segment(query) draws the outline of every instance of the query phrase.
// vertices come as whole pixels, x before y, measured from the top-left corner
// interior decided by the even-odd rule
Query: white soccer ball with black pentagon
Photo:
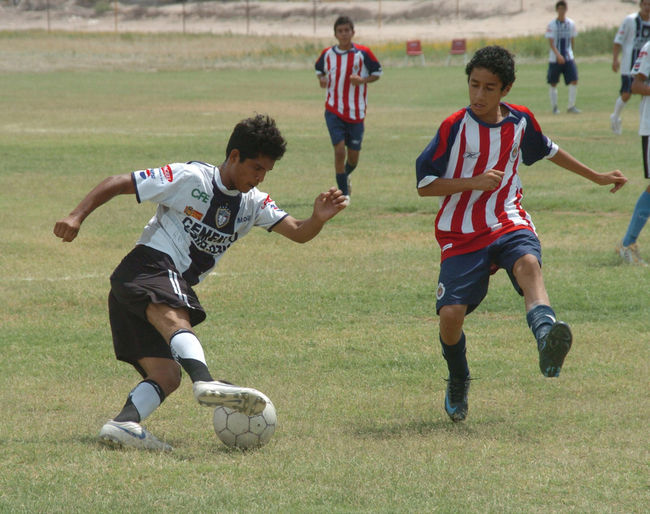
[[[262,394],[266,402],[266,407],[260,414],[251,416],[238,412],[226,407],[217,407],[214,412],[213,419],[214,430],[221,441],[228,446],[243,449],[248,449],[262,446],[268,443],[276,429],[277,420],[275,407],[269,398]]]

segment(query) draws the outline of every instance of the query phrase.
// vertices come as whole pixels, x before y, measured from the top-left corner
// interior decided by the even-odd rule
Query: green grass
[[[538,371],[534,343],[525,322],[523,304],[502,272],[493,277],[488,298],[467,320],[468,353],[474,377],[468,422],[454,426],[442,409],[446,372],[438,345],[434,298],[440,256],[432,233],[437,201],[416,196],[413,163],[446,115],[467,103],[462,67],[387,68],[381,81],[371,86],[366,134],[351,207],[331,222],[317,239],[302,247],[260,229],[229,250],[215,273],[196,289],[210,316],[197,328],[214,375],[257,387],[275,400],[280,424],[269,446],[247,454],[225,449],[211,430],[211,411],[195,404],[188,379],[145,424],[176,448],[171,455],[105,450],[95,442],[99,427],[119,410],[138,377],[130,367],[113,359],[106,309],[109,273],[133,244],[154,208],[118,197],[88,218],[77,241],[64,246],[51,233],[54,222],[72,209],[89,188],[107,175],[192,158],[220,164],[232,125],[255,111],[273,114],[289,142],[288,150],[262,187],[296,217],[309,216],[314,196],[332,183],[332,153],[322,116],[322,94],[310,69],[191,69],[145,72],[123,65],[79,69],[69,57],[66,67],[45,72],[9,71],[0,75],[0,150],[2,157],[0,248],[1,343],[0,378],[0,512],[513,512],[645,512],[648,504],[648,340],[648,270],[621,266],[612,249],[626,227],[634,203],[643,187],[636,97],[625,110],[623,137],[611,136],[608,123],[619,81],[604,62],[580,63],[579,116],[549,115],[544,64],[522,63],[509,101],[530,106],[546,133],[580,159],[600,170],[620,168],[631,180],[616,196],[545,161],[521,169],[525,199],[543,241],[545,280],[556,311],[573,326],[576,341],[559,380],[544,379]],[[74,40],[79,48],[93,45],[93,35]],[[152,42],[129,41],[135,50]]]

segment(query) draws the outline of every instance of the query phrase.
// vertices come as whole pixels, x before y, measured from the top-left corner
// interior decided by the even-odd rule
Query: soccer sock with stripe
[[[170,346],[173,357],[189,375],[192,382],[201,381],[214,381],[207,366],[203,349],[200,342],[193,332],[185,329],[181,329],[174,333],[170,340]]]
[[[542,340],[556,321],[556,317],[555,313],[551,307],[547,305],[538,305],[527,312],[526,316],[527,322],[538,343]]]
[[[467,379],[470,374],[466,357],[466,340],[464,332],[463,332],[459,341],[454,345],[448,345],[443,342],[442,337],[440,337],[440,341],[442,349],[442,354],[445,359],[446,360],[449,372],[449,378],[458,381],[463,381]]]
[[[568,108],[574,107],[576,103],[577,93],[577,85],[573,84],[568,85]]]
[[[626,233],[623,239],[622,244],[625,246],[635,243],[641,231],[645,225],[650,215],[650,193],[644,191],[637,201]]]
[[[139,423],[150,415],[165,399],[165,395],[160,386],[154,380],[148,379],[141,382],[130,392],[126,402],[122,410],[113,420],[120,422],[130,421]]]
[[[342,191],[343,195],[349,195],[348,182],[348,178],[346,174],[345,173],[341,173],[341,174],[338,173],[334,176],[336,176],[336,180],[338,188]]]

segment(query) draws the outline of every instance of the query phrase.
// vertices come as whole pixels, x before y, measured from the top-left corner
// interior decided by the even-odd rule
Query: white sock
[[[152,413],[161,403],[160,394],[152,384],[146,380],[138,384],[129,394],[131,401],[137,410],[140,416],[140,421],[142,421]]]
[[[577,83],[576,85],[570,84],[568,87],[568,108],[574,107],[576,103],[577,91]]]
[[[193,359],[206,364],[205,355],[201,344],[197,337],[191,331],[179,331],[173,335],[170,341],[170,346],[173,357],[178,363],[180,359]]]
[[[618,119],[619,118],[621,117],[621,114],[626,104],[626,102],[622,100],[623,99],[619,96],[616,101],[615,106],[615,108],[613,113],[614,117]]]
[[[557,107],[558,101],[558,92],[557,87],[549,86],[549,92],[551,104],[552,108]]]

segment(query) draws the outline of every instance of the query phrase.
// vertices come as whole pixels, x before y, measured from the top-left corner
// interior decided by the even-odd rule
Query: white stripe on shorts
[[[189,307],[190,307],[187,297],[187,295],[182,293],[178,279],[177,273],[172,270],[168,270],[169,278],[173,288],[178,297]]]

